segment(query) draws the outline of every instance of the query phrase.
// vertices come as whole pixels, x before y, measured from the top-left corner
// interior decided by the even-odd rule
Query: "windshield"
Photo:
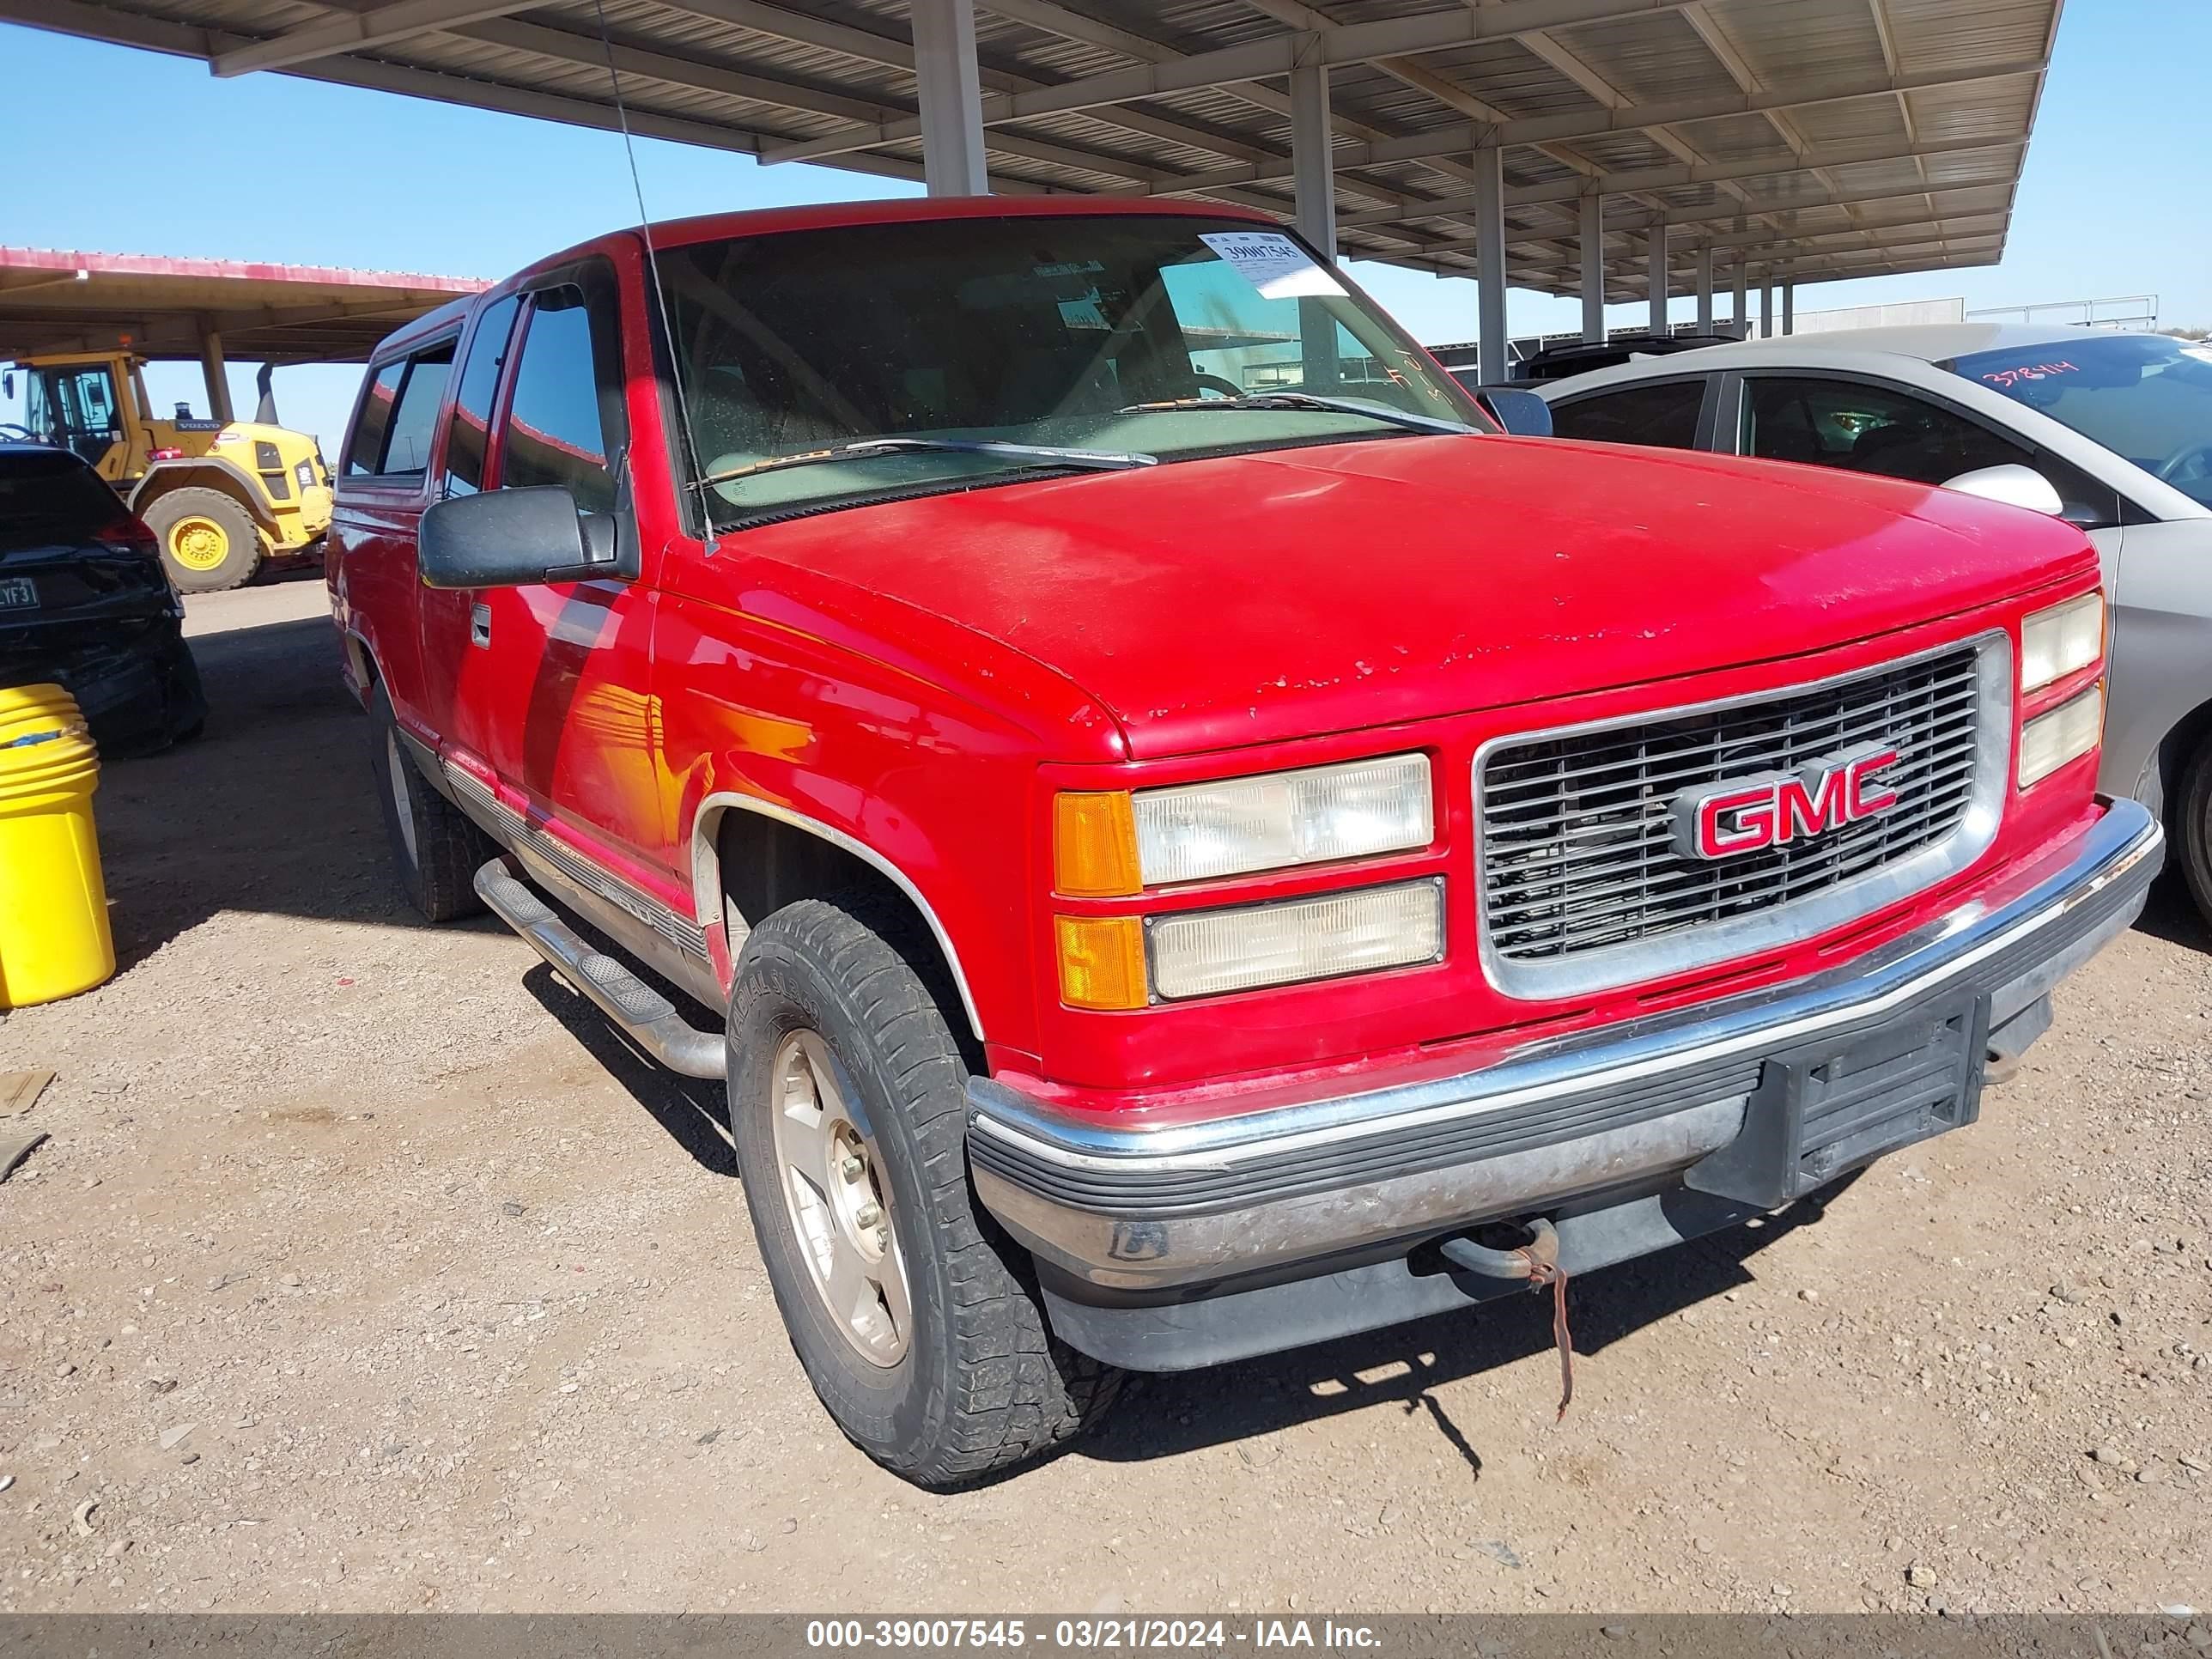
[[[1200,216],[1080,216],[914,222],[779,234],[665,249],[659,254],[696,451],[718,526],[784,511],[1041,475],[1052,458],[990,450],[1008,444],[1160,459],[1298,443],[1408,437],[1407,416],[1478,428],[1483,418],[1409,337],[1280,231]],[[945,447],[888,446],[798,466],[757,469],[759,462],[884,437],[947,441]],[[1257,405],[1162,407],[1194,399],[1260,398]],[[1267,395],[1300,392],[1333,400],[1329,408]]]
[[[25,426],[42,441],[69,449],[94,466],[123,436],[113,374],[108,363],[31,368],[26,389]]]
[[[2045,345],[1972,355],[1948,363],[1948,368],[2046,414],[2207,505],[2212,505],[2212,347],[2163,336],[2083,334],[2081,337]]]

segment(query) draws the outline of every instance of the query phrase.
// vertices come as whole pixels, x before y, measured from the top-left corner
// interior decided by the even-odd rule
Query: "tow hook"
[[[1528,1244],[1502,1250],[1478,1244],[1469,1238],[1455,1237],[1442,1241],[1439,1249],[1448,1261],[1459,1269],[1492,1278],[1528,1279],[1531,1290],[1540,1291],[1548,1285],[1553,1295],[1553,1333],[1559,1358],[1562,1390],[1554,1421],[1562,1420],[1573,1394],[1572,1350],[1566,1303],[1568,1274],[1559,1267],[1558,1234],[1550,1221],[1540,1217],[1525,1224],[1531,1237]]]

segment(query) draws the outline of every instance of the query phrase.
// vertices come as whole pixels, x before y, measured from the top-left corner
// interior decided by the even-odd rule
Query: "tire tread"
[[[1050,1334],[1021,1253],[979,1209],[969,1183],[965,1153],[967,1066],[945,1013],[959,1003],[931,987],[935,954],[921,947],[900,908],[867,894],[796,902],[765,920],[747,940],[746,960],[772,985],[787,952],[813,963],[881,1060],[880,1078],[921,1152],[915,1179],[928,1212],[917,1218],[942,1253],[948,1285],[952,1390],[938,1442],[876,1456],[906,1478],[932,1490],[964,1486],[1038,1457],[1077,1437],[1104,1413],[1119,1391],[1122,1373],[1068,1348]]]

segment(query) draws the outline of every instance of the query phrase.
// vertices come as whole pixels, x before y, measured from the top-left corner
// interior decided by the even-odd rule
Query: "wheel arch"
[[[347,669],[357,690],[360,699],[365,706],[383,675],[374,649],[366,637],[355,627],[348,625],[340,631],[340,640]]]
[[[927,930],[977,1042],[986,1040],[984,1025],[965,969],[943,920],[911,877],[890,859],[844,830],[780,805],[732,790],[705,796],[695,813],[691,835],[691,863],[697,916],[707,932],[714,972],[727,988],[746,932],[775,908],[802,898],[823,896],[852,883],[838,878],[858,868],[895,894]],[[732,882],[742,883],[759,914],[745,915]],[[794,848],[801,853],[795,861],[787,857]]]
[[[155,501],[181,488],[196,487],[213,489],[237,502],[258,530],[273,541],[279,538],[280,527],[255,483],[241,468],[226,458],[210,455],[154,463],[132,488],[126,504],[134,515],[142,515]]]
[[[2161,798],[2156,802],[2148,802],[2164,819],[2166,806],[2176,799],[2184,769],[2212,734],[2212,698],[2207,698],[2172,723],[2154,752],[2153,763],[2146,769],[2146,782],[2156,780]]]

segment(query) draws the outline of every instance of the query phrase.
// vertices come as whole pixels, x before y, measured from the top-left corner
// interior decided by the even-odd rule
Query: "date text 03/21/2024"
[[[808,1621],[805,1643],[810,1650],[944,1650],[963,1647],[1019,1649],[1033,1645],[1066,1650],[1109,1651],[1134,1649],[1219,1652],[1238,1644],[1257,1649],[1375,1650],[1381,1640],[1370,1626],[1298,1619],[1259,1620],[1242,1627],[1220,1619],[1061,1619],[1034,1629],[1024,1619],[826,1620]]]

